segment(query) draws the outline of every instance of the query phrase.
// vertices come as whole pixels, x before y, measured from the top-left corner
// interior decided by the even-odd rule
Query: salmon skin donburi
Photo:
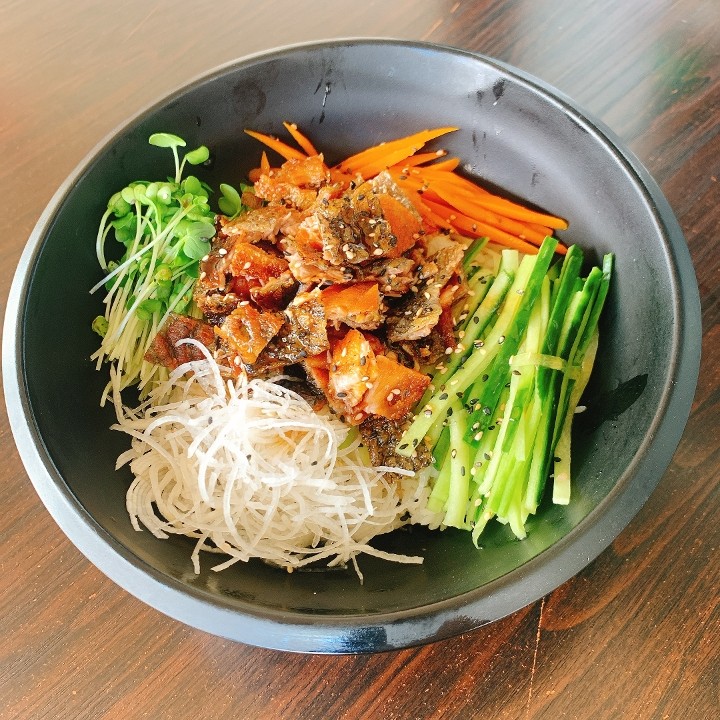
[[[291,570],[322,559],[331,565],[352,563],[361,578],[355,556],[365,553],[400,562],[421,562],[423,558],[380,552],[370,540],[407,524],[468,529],[475,545],[489,520],[497,518],[522,540],[527,518],[538,511],[548,477],[552,477],[554,503],[570,502],[570,425],[591,372],[598,345],[597,327],[612,272],[612,255],[582,277],[583,251],[576,245],[567,247],[553,235],[568,222],[495,195],[455,172],[459,161],[439,151],[420,152],[426,143],[456,128],[437,128],[371,147],[331,167],[295,125],[284,124],[301,150],[265,134],[246,131],[284,159],[273,166],[264,151],[246,186],[220,185],[219,214],[209,210],[210,189],[191,175],[182,180],[183,166],[203,162],[209,152],[201,147],[179,158],[180,138],[167,134],[152,135],[151,144],[172,148],[177,168],[174,183],[135,183],[111,198],[98,235],[98,260],[108,274],[94,289],[105,286],[107,312],[92,324],[104,340],[94,359],[112,363],[110,388],[120,430],[132,436],[132,447],[118,459],[118,467],[128,463],[135,477],[126,497],[131,521],[163,538],[172,532],[197,538],[192,560],[198,573],[200,550],[230,555],[216,570],[254,557]],[[118,262],[105,260],[105,239],[112,230],[127,252]],[[136,383],[142,405],[125,409],[120,391]]]

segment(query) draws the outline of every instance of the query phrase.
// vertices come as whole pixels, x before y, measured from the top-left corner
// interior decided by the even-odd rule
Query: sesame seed
[[[373,255],[375,256],[379,256],[383,254],[383,252],[382,248],[377,248],[373,251]]]
[[[228,251],[224,248],[220,248],[217,253],[221,256],[223,256],[227,255]]]

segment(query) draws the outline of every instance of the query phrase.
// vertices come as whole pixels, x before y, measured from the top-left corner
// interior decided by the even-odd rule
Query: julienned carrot
[[[405,191],[427,225],[446,230],[455,230],[477,236],[486,236],[498,243],[534,254],[545,237],[567,228],[567,222],[561,218],[531,210],[517,203],[495,195],[454,172],[460,163],[458,158],[437,159],[447,154],[444,150],[419,152],[428,141],[458,129],[452,126],[418,132],[408,136],[373,146],[351,156],[330,169],[333,181],[345,185],[359,175],[364,179],[370,179],[384,170],[388,170],[395,180]],[[300,132],[295,124],[287,122],[283,125],[303,151],[298,150],[270,135],[248,130],[246,132],[286,159],[300,159],[319,154],[308,138]],[[260,169],[266,172],[270,166],[264,152]],[[566,248],[560,244],[557,248],[558,253],[565,254]]]
[[[373,177],[389,167],[406,164],[409,159],[414,158],[417,154],[417,150],[422,146],[414,145],[408,145],[395,148],[385,149],[384,153],[375,159],[372,159],[361,164],[353,165],[352,171],[360,176],[364,179],[368,179]],[[339,167],[347,171],[346,163],[342,163]]]
[[[246,129],[244,132],[262,143],[279,154],[287,160],[293,159],[302,160],[308,156],[304,153],[269,135]]]
[[[398,164],[397,167],[408,168],[413,167],[437,160],[447,154],[447,151],[441,149],[436,151],[430,151],[422,153],[417,153],[409,157],[401,163]]]
[[[309,139],[304,134],[300,132],[296,124],[287,122],[283,122],[283,125],[303,151],[309,156],[313,156],[319,154]]]
[[[538,248],[534,245],[511,234],[482,222],[469,218],[454,210],[423,197],[424,202],[432,212],[446,219],[462,234],[469,234],[475,237],[486,237],[506,247],[512,248],[528,254],[537,254]]]
[[[420,215],[424,223],[432,228],[444,229],[449,231],[453,230],[452,225],[443,218],[433,212],[423,200],[421,195],[416,190],[403,188],[408,198]]]
[[[548,229],[544,233],[539,231],[537,227],[531,228],[527,223],[523,223],[485,209],[472,206],[465,207],[462,202],[451,202],[437,192],[432,183],[424,186],[417,175],[405,175],[391,167],[391,176],[407,194],[413,193],[419,198],[418,202],[423,204],[427,200],[433,201],[437,205],[442,205],[458,214],[464,214],[468,220],[487,224],[525,241],[539,245],[547,235],[552,235],[552,230]],[[437,212],[433,213],[437,216]]]
[[[424,164],[428,161],[416,162],[412,162],[416,156],[412,156],[388,168],[390,171],[397,171],[399,175],[419,176],[422,169],[427,168],[439,169],[445,172],[453,172],[461,162],[458,158],[449,158],[435,162],[430,165]],[[417,156],[435,155],[433,153],[422,153]]]
[[[551,228],[561,230],[567,229],[567,222],[562,218],[537,212],[506,199],[492,194],[476,185],[470,181],[455,174],[444,171],[434,172],[431,167],[414,169],[419,178],[425,180],[426,185],[436,188],[440,182],[451,192],[486,208],[520,221],[534,223]]]
[[[271,167],[266,151],[263,151],[261,157],[260,168],[263,173],[268,173]]]
[[[452,172],[459,166],[460,162],[459,158],[447,158],[447,159],[434,163],[433,163],[431,167],[436,170],[441,170],[447,172]]]
[[[444,127],[431,130],[426,130],[395,140],[376,145],[351,156],[338,164],[339,169],[352,173],[358,172],[359,168],[372,164],[382,163],[384,158],[391,153],[395,153],[400,149],[406,152],[405,158],[413,155],[431,140],[458,129],[454,127]],[[401,158],[386,164],[392,165],[403,160]]]
[[[541,245],[546,235],[531,229],[525,224],[519,221],[494,212],[467,201],[460,196],[447,192],[445,187],[440,183],[430,185],[430,189],[446,204],[474,220],[486,223],[530,242],[538,246]]]
[[[544,237],[548,236],[552,236],[553,232],[552,228],[535,223],[525,222],[526,226],[532,230],[541,233]]]

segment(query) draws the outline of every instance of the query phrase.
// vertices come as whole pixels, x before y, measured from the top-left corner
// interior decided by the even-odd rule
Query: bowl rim
[[[383,651],[424,644],[474,629],[528,606],[570,579],[606,549],[642,507],[666,470],[684,432],[698,378],[700,358],[700,304],[698,286],[686,241],[668,202],[648,171],[613,131],[551,85],[522,70],[485,55],[444,44],[420,41],[357,37],[292,44],[243,56],[202,73],[139,111],[113,129],[85,155],[54,194],[32,230],[15,272],[6,307],[2,348],[4,392],[9,421],[22,462],[39,497],[67,537],[105,575],[144,603],[190,626],[223,637],[266,648],[313,653],[346,653]],[[363,45],[425,50],[470,59],[526,85],[552,101],[616,155],[652,209],[672,278],[673,326],[670,366],[659,406],[635,456],[606,497],[566,536],[515,570],[467,593],[417,608],[366,615],[293,614],[235,601],[230,603],[166,575],[147,564],[107,532],[89,515],[56,469],[35,424],[23,372],[23,332],[24,304],[35,264],[49,228],[75,182],[114,139],[160,107],[198,85],[234,69],[307,50],[322,50]]]

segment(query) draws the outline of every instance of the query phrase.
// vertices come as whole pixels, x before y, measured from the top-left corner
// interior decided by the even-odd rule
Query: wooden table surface
[[[645,507],[611,546],[575,578],[538,602],[492,625],[431,646],[371,656],[301,656],[243,646],[186,627],[147,607],[108,580],[70,544],[38,500],[16,452],[3,404],[0,416],[0,717],[9,719],[286,718],[309,719],[360,718],[619,718],[704,720],[717,717],[720,646],[718,533],[720,456],[720,6],[719,0],[370,0],[160,1],[136,0],[0,0],[0,240],[0,295],[3,311],[13,271],[29,233],[56,188],[86,153],[117,124],[195,75],[242,55],[276,46],[329,37],[381,36],[434,41],[485,53],[522,68],[564,91],[617,132],[656,178],[677,215],[696,265],[703,310],[703,362],[692,415],[674,460]]]

